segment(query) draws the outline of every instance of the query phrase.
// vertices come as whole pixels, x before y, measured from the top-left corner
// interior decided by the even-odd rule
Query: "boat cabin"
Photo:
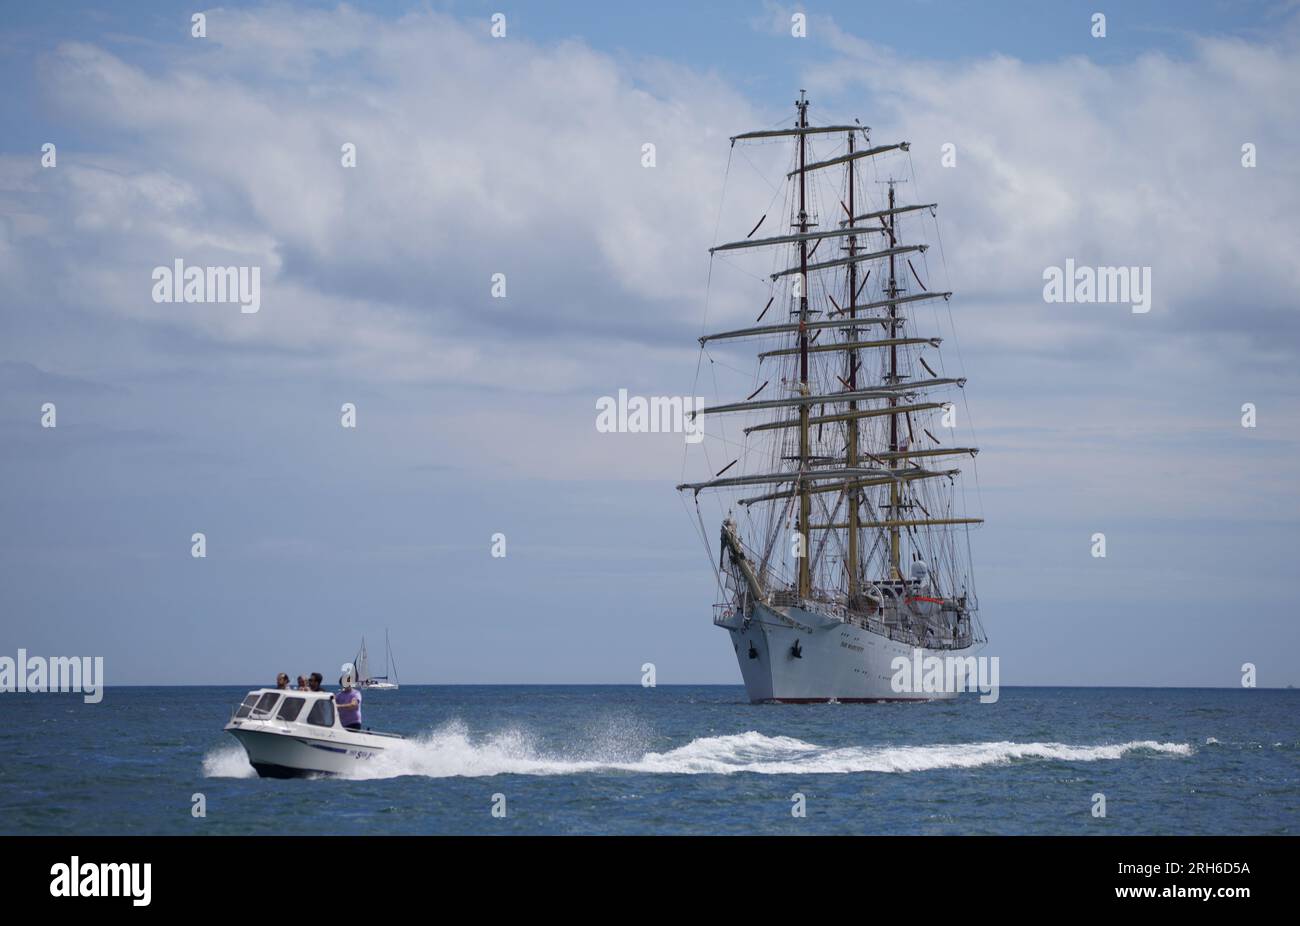
[[[260,721],[276,720],[288,723],[302,723],[313,726],[331,729],[343,729],[337,715],[332,692],[271,689],[252,690],[243,700],[232,716],[232,722],[241,720]]]

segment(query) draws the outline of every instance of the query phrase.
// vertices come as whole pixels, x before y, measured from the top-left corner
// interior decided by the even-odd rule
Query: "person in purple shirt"
[[[352,680],[350,675],[345,675],[340,678],[339,682],[341,690],[333,696],[338,712],[340,722],[346,729],[357,730],[361,729],[361,693],[352,687]]]

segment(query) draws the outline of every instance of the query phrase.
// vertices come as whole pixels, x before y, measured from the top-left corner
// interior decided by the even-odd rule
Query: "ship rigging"
[[[790,232],[755,238],[768,213],[745,236],[710,248],[711,261],[767,260],[766,272],[740,271],[762,282],[765,304],[753,324],[701,335],[701,359],[715,367],[716,353],[755,340],[760,346],[748,395],[696,411],[719,422],[717,434],[708,426],[700,463],[708,464],[710,446],[740,453],[708,478],[682,482],[677,488],[693,498],[702,532],[708,534],[699,504],[702,493],[718,496],[723,513],[715,622],[730,632],[751,699],[758,701],[877,700],[910,699],[889,686],[888,660],[915,649],[960,653],[984,642],[973,584],[968,530],[983,521],[965,510],[959,462],[979,452],[973,444],[937,436],[954,434],[954,397],[967,379],[945,374],[940,338],[908,317],[948,303],[953,293],[928,287],[927,243],[911,236],[937,214],[937,203],[900,201],[902,181],[890,173],[873,192],[860,177],[866,166],[907,156],[908,142],[875,144],[862,124],[812,125],[806,94],[800,93],[793,125],[734,135],[732,145],[785,143],[792,150],[783,185]],[[732,416],[744,419],[738,436],[725,428]]]

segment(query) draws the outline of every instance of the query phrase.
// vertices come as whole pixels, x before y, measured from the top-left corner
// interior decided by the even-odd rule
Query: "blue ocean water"
[[[254,777],[238,744],[221,728],[248,687],[109,688],[98,706],[71,694],[5,694],[0,732],[0,832],[58,834],[648,834],[1300,834],[1300,690],[1003,688],[997,704],[982,704],[972,695],[946,704],[750,705],[740,686],[409,686],[365,696],[366,725],[411,736],[398,752],[354,779],[267,780]],[[200,792],[206,798],[206,817],[192,816],[192,798]],[[1106,817],[1092,815],[1097,793],[1105,795]],[[506,816],[491,815],[497,794],[504,795]],[[802,793],[806,816],[794,817],[795,795]]]

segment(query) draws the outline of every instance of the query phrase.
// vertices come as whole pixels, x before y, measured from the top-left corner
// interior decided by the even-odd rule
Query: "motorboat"
[[[365,729],[357,730],[347,729],[340,723],[332,692],[289,690],[260,688],[249,692],[235,711],[225,728],[243,745],[252,766],[261,777],[286,778],[323,774],[332,775],[346,774],[381,755],[403,739],[400,735]]]

